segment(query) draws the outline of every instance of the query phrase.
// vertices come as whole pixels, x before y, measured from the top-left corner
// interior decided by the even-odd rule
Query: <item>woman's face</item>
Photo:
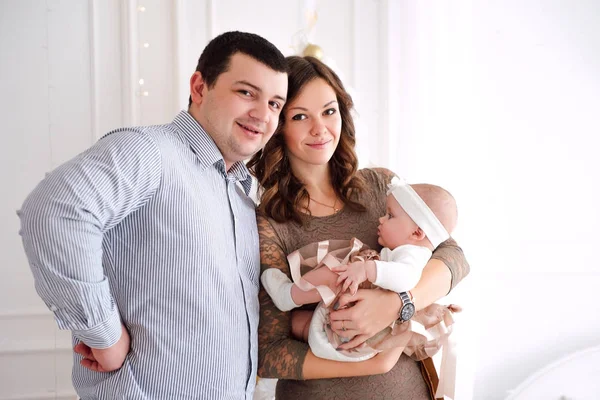
[[[323,79],[317,78],[306,84],[294,101],[290,103],[285,113],[285,127],[282,133],[283,135],[291,165],[301,166],[306,164],[313,165],[322,165],[327,163],[332,157],[339,142],[342,125],[338,102],[334,90]]]

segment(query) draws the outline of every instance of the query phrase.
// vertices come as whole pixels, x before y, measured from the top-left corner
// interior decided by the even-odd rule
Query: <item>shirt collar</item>
[[[198,159],[203,170],[211,166],[213,166],[222,173],[225,178],[240,182],[246,194],[249,195],[252,184],[252,178],[245,164],[241,161],[234,163],[227,173],[224,160],[220,151],[212,138],[194,118],[186,111],[182,111],[174,118],[173,123],[181,133]]]

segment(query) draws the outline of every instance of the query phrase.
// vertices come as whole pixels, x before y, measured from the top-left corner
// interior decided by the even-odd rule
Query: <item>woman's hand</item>
[[[357,347],[383,329],[391,325],[398,317],[398,313],[401,305],[401,301],[398,294],[389,291],[376,289],[360,289],[355,295],[347,294],[341,295],[334,307],[335,311],[331,311],[330,316],[330,323],[333,331],[342,337],[352,339],[347,343],[341,345],[339,349],[348,350]]]

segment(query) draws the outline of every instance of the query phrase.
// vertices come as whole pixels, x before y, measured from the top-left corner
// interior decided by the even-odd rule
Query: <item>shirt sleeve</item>
[[[119,131],[106,136],[85,152],[57,168],[46,176],[26,199],[18,214],[21,220],[20,234],[34,279],[37,292],[53,313],[60,328],[72,330],[75,337],[93,348],[107,348],[116,343],[121,335],[120,317],[103,270],[102,261],[102,243],[104,234],[151,198],[160,184],[161,174],[161,155],[154,141],[145,134],[137,131]]]
[[[380,260],[375,261],[377,269],[377,278],[374,284],[382,288],[396,292],[405,292],[414,288],[419,281],[423,268],[424,267],[408,263],[379,261]]]
[[[397,292],[404,292],[413,289],[419,281],[424,267],[432,254],[427,250],[415,249],[411,252],[405,252],[401,253],[393,252],[390,260],[375,260],[377,273],[376,281],[372,282],[379,287]]]

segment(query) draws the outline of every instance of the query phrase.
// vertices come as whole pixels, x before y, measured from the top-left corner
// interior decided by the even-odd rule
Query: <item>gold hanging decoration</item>
[[[305,56],[309,56],[314,57],[320,60],[322,60],[324,54],[322,49],[320,46],[310,43],[304,48],[302,55]]]
[[[314,31],[318,18],[318,14],[316,10],[316,4],[312,4],[315,2],[310,2],[306,5],[312,5],[309,10],[306,11],[305,18],[306,22],[306,26],[303,37],[305,41],[306,45],[302,51],[302,56],[310,56],[322,60],[324,56],[323,49],[319,46],[309,42],[314,35]]]

